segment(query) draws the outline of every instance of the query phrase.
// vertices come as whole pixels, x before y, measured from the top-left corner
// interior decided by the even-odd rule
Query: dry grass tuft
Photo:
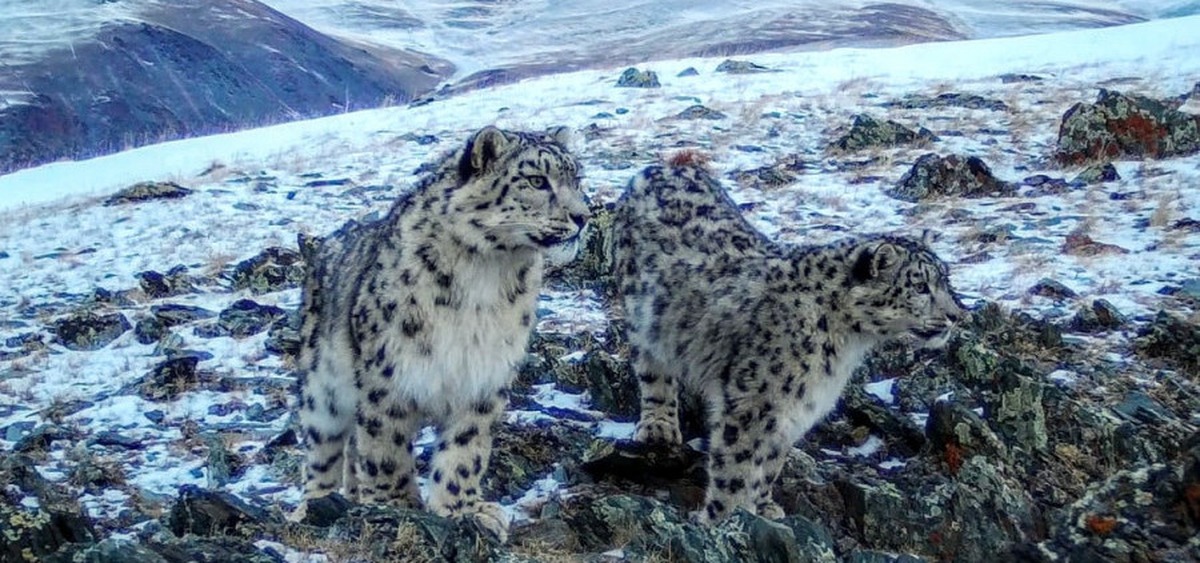
[[[687,148],[677,151],[667,156],[664,160],[668,165],[677,167],[686,166],[695,166],[709,171],[712,159],[710,155],[696,149]]]

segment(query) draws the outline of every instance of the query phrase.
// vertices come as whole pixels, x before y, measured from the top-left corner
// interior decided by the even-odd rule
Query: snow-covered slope
[[[618,0],[599,4],[587,0],[487,2],[468,0],[424,0],[399,4],[381,0],[266,0],[270,5],[328,33],[418,49],[450,59],[460,67],[459,77],[493,68],[549,66],[564,69],[624,64],[704,53],[719,55],[791,46],[825,48],[831,45],[857,46],[964,38],[987,38],[1116,25],[1198,13],[1200,4],[1185,1],[1113,2],[1091,0],[1020,2],[995,2],[987,0],[901,0],[886,3],[857,0]]]
[[[882,193],[926,150],[980,155],[1002,179],[1016,181],[1039,172],[1058,177],[1075,173],[1049,165],[1059,119],[1072,103],[1091,100],[1101,84],[1163,98],[1187,93],[1200,77],[1200,16],[1118,27],[1023,37],[746,57],[772,71],[736,76],[713,72],[722,58],[666,60],[642,66],[660,73],[661,89],[615,88],[622,66],[542,77],[407,108],[394,107],[203,138],[160,144],[85,161],[56,163],[0,176],[0,342],[40,338],[47,345],[0,362],[0,450],[7,450],[30,429],[50,420],[90,437],[108,429],[140,444],[137,448],[94,446],[91,455],[120,467],[123,480],[79,494],[94,516],[122,531],[140,522],[116,517],[132,500],[162,504],[183,484],[212,484],[206,449],[195,442],[196,428],[225,431],[228,448],[249,460],[288,425],[290,370],[285,360],[264,350],[267,335],[210,337],[190,326],[179,329],[174,347],[199,352],[205,380],[227,381],[161,403],[121,392],[164,358],[129,332],[99,351],[72,351],[50,341],[53,321],[89,302],[96,288],[117,291],[137,287],[136,273],[185,265],[195,276],[212,276],[270,246],[291,247],[297,232],[324,234],[344,221],[381,209],[416,180],[413,171],[485,123],[529,130],[559,124],[598,133],[576,147],[587,168],[586,190],[597,202],[613,202],[632,173],[677,146],[697,146],[710,153],[721,175],[770,164],[792,154],[807,163],[794,182],[768,191],[726,182],[753,222],[770,235],[791,242],[818,242],[862,231],[940,231],[936,249],[949,262],[956,287],[970,304],[985,299],[1040,317],[1062,319],[1075,311],[1026,290],[1041,278],[1062,280],[1085,298],[1104,297],[1129,316],[1143,319],[1161,307],[1183,307],[1156,290],[1197,277],[1200,233],[1168,229],[1174,220],[1200,215],[1200,157],[1115,164],[1124,180],[1054,196],[949,201],[920,206],[899,202]],[[928,149],[882,149],[852,166],[824,152],[836,129],[861,112],[931,128],[944,139]],[[216,284],[165,301],[132,294],[130,302],[86,305],[139,320],[166,301],[220,312],[242,297],[292,310],[300,300],[296,289],[253,295]],[[557,286],[546,291],[539,330],[545,333],[600,332],[607,323],[606,304],[589,290]],[[226,486],[254,503],[293,504],[300,492],[286,477],[254,464]],[[629,436],[630,425],[617,425],[589,406],[589,396],[538,387],[532,404],[581,412],[579,426],[605,438]],[[196,191],[184,198],[105,208],[98,198],[143,180],[174,181]],[[954,91],[1004,101],[1007,111],[954,108],[912,110],[882,105],[911,94],[935,94]],[[1130,254],[1081,257],[1061,254],[1065,234],[1082,229]],[[56,441],[41,461],[44,475],[68,485],[76,448]],[[698,103],[727,114],[719,121],[673,119],[681,110]],[[1100,353],[1119,359],[1123,335],[1084,339]],[[979,254],[979,233],[997,227],[1013,242]],[[1007,72],[1037,76],[1037,81],[1001,81]],[[515,410],[514,423],[546,415]],[[517,500],[508,499],[519,522],[527,519]],[[677,76],[691,66],[698,75]]]

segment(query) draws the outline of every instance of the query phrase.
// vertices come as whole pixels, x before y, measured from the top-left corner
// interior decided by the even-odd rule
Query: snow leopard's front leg
[[[422,420],[413,401],[396,397],[386,378],[369,378],[369,381],[361,381],[360,398],[358,407],[356,436],[352,445],[357,455],[354,472],[349,474],[347,482],[357,487],[358,500],[365,504],[389,504],[403,506],[417,506],[421,503],[417,485],[412,443]]]
[[[794,397],[771,385],[778,376],[770,363],[757,361],[755,357],[744,357],[722,376],[718,392],[707,398],[710,412],[709,427],[708,483],[704,507],[698,516],[699,520],[712,523],[719,522],[739,507],[766,518],[777,519],[785,515],[773,499],[771,489],[795,436],[790,419],[784,422],[795,401]],[[804,394],[802,384],[798,390],[793,382],[792,393]]]
[[[434,513],[449,517],[471,517],[483,527],[496,535],[502,543],[506,541],[509,522],[506,514],[499,505],[482,499],[481,480],[489,465],[493,439],[493,427],[500,419],[507,404],[508,390],[502,390],[493,396],[476,404],[468,412],[454,413],[439,429],[439,436],[431,466],[431,484],[428,507]]]
[[[634,438],[639,443],[677,445],[683,442],[679,420],[679,379],[665,362],[660,361],[647,351],[631,345],[632,366],[639,382],[640,414]]]

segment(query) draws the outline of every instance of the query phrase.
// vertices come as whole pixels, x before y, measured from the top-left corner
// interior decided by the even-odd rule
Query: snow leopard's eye
[[[551,184],[547,177],[543,176],[529,176],[525,179],[530,185],[532,187],[539,190],[551,190]]]

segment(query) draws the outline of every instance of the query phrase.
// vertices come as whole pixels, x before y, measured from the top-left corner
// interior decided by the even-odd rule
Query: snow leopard
[[[504,541],[509,523],[500,506],[482,499],[481,480],[489,465],[493,427],[507,406],[507,391],[533,328],[545,253],[570,248],[591,215],[581,185],[581,165],[567,147],[569,132],[562,126],[541,134],[486,127],[472,134],[465,144],[443,156],[433,171],[397,200],[380,220],[362,223],[352,221],[322,240],[303,240],[310,261],[302,291],[299,422],[305,445],[304,496],[306,501],[339,490],[363,503],[421,506],[412,442],[425,423],[433,425],[438,433],[428,477],[431,483],[425,508],[442,516],[472,518]]]
[[[747,221],[723,187],[701,163],[684,158],[646,168],[632,179],[614,208],[614,277],[629,332],[631,367],[640,384],[640,415],[633,438],[641,443],[680,444],[679,390],[697,395],[707,408],[707,485],[703,507],[692,516],[700,522],[717,522],[738,508],[775,520],[785,515],[770,491],[792,446],[833,409],[850,376],[871,349],[882,342],[903,337],[933,349],[943,346],[966,311],[952,289],[946,264],[922,241],[903,236],[863,235],[823,245],[790,245],[770,240]]]

